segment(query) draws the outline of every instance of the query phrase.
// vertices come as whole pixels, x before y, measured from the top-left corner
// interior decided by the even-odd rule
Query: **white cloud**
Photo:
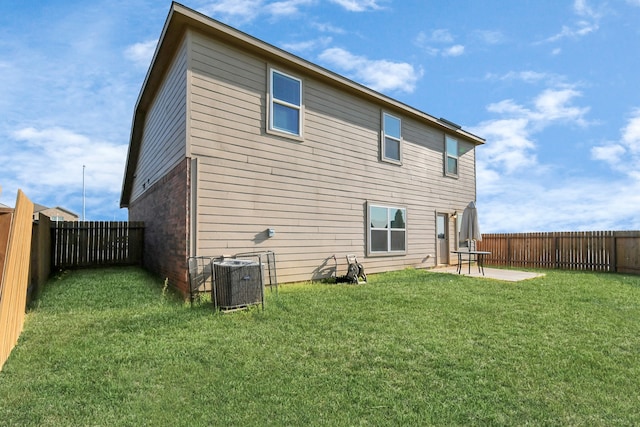
[[[526,83],[534,83],[543,82],[548,83],[551,81],[555,81],[560,80],[558,76],[548,73],[537,72],[532,70],[527,70],[523,71],[511,71],[501,75],[493,74],[487,74],[486,78],[490,80],[517,81],[522,81]]]
[[[600,14],[595,12],[592,8],[588,5],[586,0],[575,0],[573,6],[575,11],[577,15],[590,18],[596,19],[600,19]]]
[[[459,56],[463,54],[465,49],[464,46],[460,45],[455,45],[450,47],[443,50],[442,55],[445,56]]]
[[[631,152],[635,154],[640,154],[640,108],[633,110],[630,120],[627,125],[623,130],[622,136],[622,140],[629,150]]]
[[[553,42],[558,41],[564,38],[571,38],[576,39],[587,35],[599,29],[599,25],[597,23],[593,23],[586,21],[579,21],[576,25],[572,27],[568,26],[563,26],[560,32],[544,40],[548,42]]]
[[[602,16],[603,15],[595,11],[588,5],[586,0],[575,0],[573,6],[574,11],[580,18],[578,21],[571,25],[563,25],[560,31],[556,34],[547,38],[542,42],[556,42],[566,38],[577,39],[585,36],[599,29],[599,22]],[[555,54],[560,53],[554,50]]]
[[[575,89],[582,84],[568,83],[565,75],[549,72],[543,72],[532,70],[523,70],[519,71],[510,71],[501,74],[495,73],[487,73],[484,78],[489,82],[524,83],[548,88],[542,90],[539,95],[535,97],[533,102],[538,106],[542,107],[546,105],[550,108],[552,104],[558,106],[574,98],[582,96],[582,93]],[[584,108],[578,110],[573,112],[585,114],[589,108]],[[493,106],[502,104],[506,101],[502,101],[491,105]],[[542,108],[540,112],[544,112]]]
[[[200,8],[199,11],[207,15],[230,21],[238,21],[242,22],[251,21],[259,15],[261,8],[263,4],[263,0],[217,0],[206,5]]]
[[[638,181],[640,184],[640,107],[632,111],[625,127],[621,131],[621,136],[620,141],[597,146],[591,148],[591,155],[593,159],[603,161],[609,165],[614,170],[624,174],[628,177]]]
[[[6,174],[12,176],[14,180],[5,186],[6,196],[13,194],[21,187],[35,203],[45,199],[51,200],[56,204],[79,213],[79,200],[81,196],[83,167],[85,165],[85,185],[87,197],[95,203],[94,213],[104,209],[116,210],[123,177],[127,146],[113,144],[103,141],[96,140],[68,129],[57,127],[36,129],[30,126],[13,131],[9,136],[12,142],[0,159],[0,166]]]
[[[158,40],[156,39],[143,42],[136,43],[126,48],[124,54],[126,58],[133,62],[139,67],[147,67],[150,65]]]
[[[373,10],[379,10],[383,8],[380,4],[380,0],[330,0],[331,2],[339,5],[345,9],[352,12],[361,12]]]
[[[292,16],[299,14],[302,7],[314,4],[317,0],[285,0],[268,2],[264,0],[213,0],[198,9],[203,14],[237,25],[253,21],[263,15],[269,16],[273,18]]]
[[[428,54],[433,56],[440,55],[444,57],[453,57],[462,55],[465,51],[465,47],[460,44],[454,44],[454,38],[450,31],[446,29],[435,29],[428,33],[422,31],[418,33],[414,40],[414,44],[418,46]]]
[[[495,30],[478,30],[474,32],[476,38],[480,39],[483,43],[491,45],[499,44],[505,41],[505,37],[502,32]]]
[[[315,0],[284,0],[282,1],[278,1],[265,5],[265,10],[269,15],[276,16],[289,16],[298,14],[301,6],[311,5]]]
[[[345,73],[355,80],[377,91],[385,92],[392,91],[413,92],[418,81],[423,75],[422,70],[416,70],[411,64],[399,62],[393,62],[386,60],[372,60],[365,57],[355,55],[341,48],[330,48],[322,52],[318,57],[321,61],[339,69],[340,71]]]
[[[282,47],[284,49],[291,52],[307,52],[312,51],[319,48],[323,48],[331,44],[333,39],[330,37],[322,37],[317,39],[299,42],[287,43],[283,44]]]
[[[588,125],[584,117],[589,111],[589,107],[577,107],[571,104],[575,98],[582,96],[580,92],[572,88],[555,88],[544,90],[532,100],[532,106],[528,108],[509,99],[487,105],[487,110],[493,113],[504,115],[508,115],[517,119],[526,119],[532,130],[543,128],[554,122],[562,121],[571,122],[581,126]],[[540,76],[531,75],[524,77],[530,79],[537,80]]]
[[[448,43],[453,43],[454,39],[449,30],[445,29],[434,29],[429,36],[426,36],[426,40],[430,42],[447,44]]]
[[[586,124],[585,116],[590,109],[584,107],[580,108],[572,105],[573,100],[581,95],[576,89],[546,89],[532,100],[530,107],[523,106],[511,100],[504,100],[486,106],[489,112],[504,116],[497,119],[482,122],[471,130],[474,134],[481,135],[487,139],[487,143],[479,152],[478,156],[479,163],[484,162],[483,170],[493,170],[500,174],[510,175],[524,168],[534,169],[540,172],[545,168],[538,164],[535,153],[536,149],[534,135],[552,124],[560,122],[567,122],[582,126]]]
[[[496,178],[496,174],[504,174],[509,175],[522,169],[537,167],[537,159],[535,153],[536,146],[532,139],[532,130],[530,126],[530,120],[526,118],[512,118],[510,119],[501,119],[484,122],[473,128],[472,132],[486,138],[487,144],[480,149],[478,156],[478,163],[482,165],[484,172],[491,171],[495,173],[492,177]]]
[[[328,23],[321,23],[315,22],[311,24],[312,27],[322,32],[325,32],[337,34],[345,34],[346,32],[343,28],[337,27],[332,24]]]
[[[624,147],[620,145],[616,144],[608,144],[610,145],[599,146],[593,147],[591,150],[592,158],[604,161],[613,165],[615,165],[619,163],[622,156],[626,151]]]
[[[547,89],[537,96],[534,102],[536,109],[532,116],[537,121],[545,125],[551,122],[564,120],[572,122],[582,126],[586,125],[586,121],[584,117],[589,111],[589,107],[576,107],[571,105],[572,100],[577,97],[581,96],[581,93],[574,89],[569,88],[565,89]]]
[[[496,103],[489,104],[487,107],[487,111],[494,113],[506,115],[522,116],[525,117],[531,114],[529,109],[517,104],[513,100],[509,99],[507,100],[503,100]]]

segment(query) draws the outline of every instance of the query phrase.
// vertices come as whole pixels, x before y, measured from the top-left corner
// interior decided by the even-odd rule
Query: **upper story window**
[[[370,255],[401,254],[406,252],[407,239],[406,216],[406,208],[380,205],[368,204],[368,228],[369,240],[368,251]]]
[[[459,155],[458,142],[456,139],[446,136],[445,139],[445,164],[444,166],[446,175],[454,176],[458,176],[458,157]]]
[[[297,136],[301,136],[302,121],[302,81],[296,78],[272,69],[270,72],[270,100],[269,129]]]
[[[401,131],[401,119],[386,113],[383,113],[383,124],[382,149],[381,147],[382,155],[382,160],[400,164],[401,162],[401,153],[402,149],[401,144],[402,140]]]

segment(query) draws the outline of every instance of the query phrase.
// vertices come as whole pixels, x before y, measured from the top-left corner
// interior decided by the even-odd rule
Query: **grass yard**
[[[22,337],[0,374],[0,426],[89,426],[324,425],[640,425],[640,276],[548,271],[546,276],[516,284],[414,270],[372,275],[366,285],[299,284],[282,286],[278,294],[267,291],[266,308],[226,314],[214,313],[207,303],[192,308],[162,291],[162,282],[135,268],[72,271],[50,281],[37,305],[29,312]]]

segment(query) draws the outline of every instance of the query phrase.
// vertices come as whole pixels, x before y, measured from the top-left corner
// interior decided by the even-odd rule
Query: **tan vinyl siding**
[[[140,152],[132,194],[133,201],[147,189],[177,165],[186,156],[186,94],[187,46],[187,42],[183,40],[182,45],[178,50],[172,64],[167,73],[146,116]]]
[[[460,146],[470,150],[459,158],[459,178],[444,177],[443,166],[444,132],[396,111],[387,111],[402,119],[403,166],[380,162],[381,107],[301,74],[193,33],[189,117],[191,155],[198,159],[197,207],[198,255],[216,255],[266,249],[275,250],[278,261],[278,277],[282,282],[324,277],[334,265],[332,255],[339,256],[338,275],[346,273],[344,254],[356,253],[369,273],[407,267],[432,267],[435,261],[435,212],[461,211],[468,202],[475,199],[475,152],[472,144],[459,139]],[[267,80],[270,66],[303,80],[304,141],[270,135],[265,132]],[[407,208],[408,240],[407,255],[365,258],[367,236],[366,201]],[[267,228],[274,228],[276,233],[273,238],[267,238]]]

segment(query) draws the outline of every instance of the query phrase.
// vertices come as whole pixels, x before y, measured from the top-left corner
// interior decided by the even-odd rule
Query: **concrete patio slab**
[[[544,276],[544,273],[537,273],[524,271],[500,269],[485,267],[484,270],[484,275],[478,270],[477,266],[471,265],[470,274],[468,266],[463,266],[460,275],[471,277],[491,279],[514,282],[531,279]],[[427,270],[436,273],[446,273],[458,275],[457,266],[448,266],[444,267],[438,267]]]

